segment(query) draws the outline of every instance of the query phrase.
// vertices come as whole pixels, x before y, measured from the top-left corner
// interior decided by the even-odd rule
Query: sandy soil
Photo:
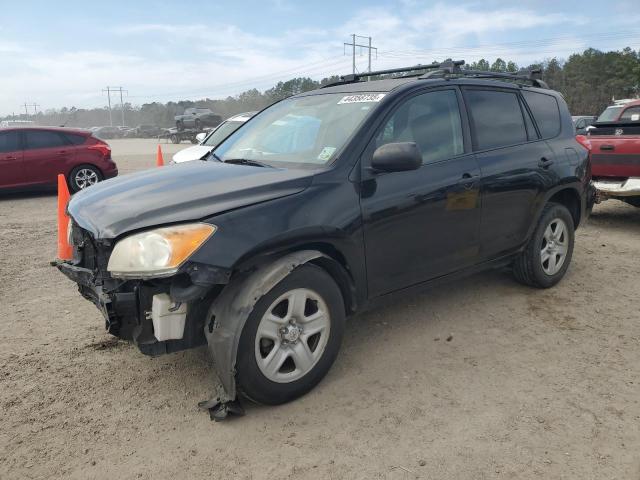
[[[573,264],[562,284],[544,292],[519,286],[506,272],[488,272],[429,292],[414,299],[354,318],[348,326],[342,352],[331,372],[318,388],[297,402],[274,408],[247,405],[247,417],[216,424],[195,407],[213,388],[206,350],[189,351],[153,359],[103,333],[103,320],[93,305],[79,297],[73,284],[47,264],[55,256],[55,196],[41,194],[0,197],[0,479],[48,478],[103,479],[123,478],[292,479],[501,479],[505,478],[640,479],[640,285],[640,211],[613,200],[597,207],[588,225],[578,232]],[[123,173],[154,165],[154,141],[126,140],[112,142],[115,158]],[[163,145],[166,158],[183,146]]]

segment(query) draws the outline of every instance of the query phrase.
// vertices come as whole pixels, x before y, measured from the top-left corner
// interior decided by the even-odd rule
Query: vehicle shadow
[[[27,199],[42,198],[55,196],[57,192],[55,188],[49,189],[43,189],[28,191],[14,191],[0,192],[0,202],[5,201],[9,201]]]
[[[625,204],[624,202],[613,200],[608,200],[607,202],[596,207],[589,219],[588,224],[595,227],[620,230],[630,233],[640,232],[640,208]]]
[[[381,307],[358,314],[348,319],[341,348],[337,360],[325,378],[311,393],[331,395],[328,391],[338,386],[355,382],[374,368],[372,364],[383,365],[390,371],[396,370],[398,378],[406,372],[399,367],[398,352],[405,348],[411,349],[411,339],[419,338],[426,344],[437,344],[458,345],[460,337],[468,337],[475,328],[473,315],[468,312],[474,312],[498,294],[502,297],[513,295],[522,295],[531,289],[516,282],[506,269],[483,272],[428,288],[423,291],[398,298]],[[264,406],[242,401],[247,413],[276,414],[288,406]],[[426,353],[432,347],[425,346]],[[372,351],[375,356],[377,360],[372,360]]]

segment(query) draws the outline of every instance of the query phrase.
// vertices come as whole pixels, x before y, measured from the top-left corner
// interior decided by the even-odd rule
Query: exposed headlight
[[[144,278],[170,276],[175,273],[185,260],[195,252],[216,230],[216,226],[200,223],[160,228],[128,236],[116,243],[108,263],[108,271],[115,277]]]

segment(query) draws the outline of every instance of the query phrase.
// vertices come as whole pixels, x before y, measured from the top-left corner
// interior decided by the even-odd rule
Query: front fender
[[[217,392],[217,403],[225,403],[235,400],[237,394],[235,379],[235,365],[239,341],[243,328],[257,301],[274,287],[298,266],[316,259],[327,256],[320,252],[312,250],[305,250],[291,253],[280,258],[271,263],[261,266],[254,271],[240,274],[229,283],[212,303],[205,322],[205,334],[208,344],[209,351],[213,358],[216,371],[223,388]]]

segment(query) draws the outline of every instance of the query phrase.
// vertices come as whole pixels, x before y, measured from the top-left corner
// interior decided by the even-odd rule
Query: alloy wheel
[[[80,169],[76,174],[74,180],[76,185],[79,189],[83,189],[89,186],[93,185],[97,183],[99,179],[97,174],[94,170],[85,168],[86,169]]]
[[[302,288],[289,291],[277,298],[266,311],[259,323],[255,340],[255,356],[258,367],[266,378],[276,383],[288,383],[299,379],[311,371],[323,354],[330,334],[331,320],[327,305],[318,294],[309,289]]]
[[[562,267],[565,261],[568,250],[568,235],[566,222],[559,218],[555,218],[548,225],[544,233],[542,242],[540,259],[544,272],[548,275],[555,275]]]

